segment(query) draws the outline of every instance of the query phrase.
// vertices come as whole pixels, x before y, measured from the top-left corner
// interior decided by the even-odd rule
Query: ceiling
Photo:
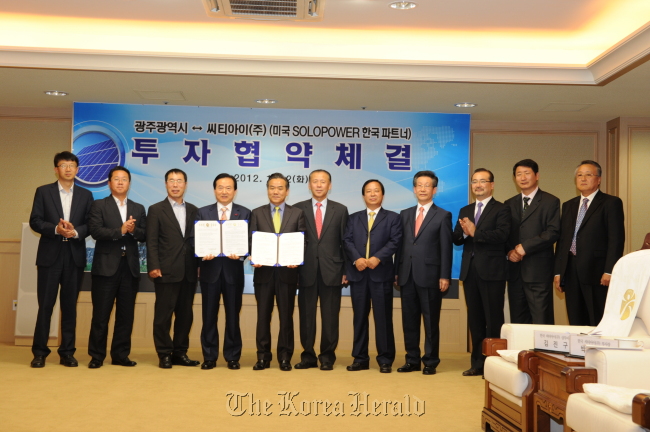
[[[114,0],[110,3],[67,0],[53,2],[0,0],[0,115],[70,117],[72,101],[252,107],[260,107],[254,100],[264,98],[278,99],[275,108],[323,109],[361,109],[389,111],[471,112],[474,120],[603,122],[619,116],[650,117],[650,64],[644,63],[650,51],[650,2],[643,0],[548,0],[544,2],[524,2],[512,0],[417,0],[418,8],[398,12],[387,7],[388,1],[368,0],[326,0],[322,22],[257,21],[208,18],[201,0]],[[64,99],[44,96],[44,89],[70,92]],[[452,104],[467,101],[479,104],[474,109],[457,109]],[[144,99],[142,91],[167,92],[158,99]]]

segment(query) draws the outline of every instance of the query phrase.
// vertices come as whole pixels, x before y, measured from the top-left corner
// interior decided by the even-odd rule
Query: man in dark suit
[[[239,360],[241,356],[242,346],[242,339],[240,327],[240,313],[242,306],[242,298],[244,287],[244,275],[243,262],[245,258],[235,255],[230,255],[226,257],[216,257],[212,255],[203,256],[200,265],[200,279],[202,299],[202,307],[203,325],[201,333],[201,339],[204,361],[200,368],[204,370],[214,369],[219,353],[219,335],[217,325],[220,302],[222,295],[226,316],[225,334],[223,349],[223,354],[229,369],[235,370],[240,368]],[[250,221],[251,213],[249,209],[233,202],[237,189],[237,181],[231,174],[223,173],[214,178],[213,187],[217,203],[200,208],[197,213],[197,220],[243,220]]]
[[[413,190],[418,202],[416,206],[403,210],[400,215],[403,228],[402,244],[396,256],[397,283],[401,287],[402,317],[406,355],[406,363],[396,371],[400,372],[419,371],[424,362],[423,375],[434,375],[439,362],[439,324],[443,293],[449,288],[453,253],[451,213],[435,205],[432,200],[437,191],[438,178],[433,171],[420,171],[413,177]],[[421,319],[424,323],[425,335],[424,355],[421,357],[420,342]]]
[[[44,367],[46,358],[51,352],[47,345],[50,329],[51,317],[60,287],[61,329],[61,344],[58,350],[61,364],[68,367],[75,367],[79,364],[74,357],[75,347],[76,305],[86,262],[86,252],[85,239],[88,234],[87,219],[93,199],[92,194],[87,189],[74,185],[74,180],[78,170],[79,159],[72,153],[65,151],[54,155],[54,171],[58,178],[57,182],[39,187],[36,191],[30,218],[30,227],[41,235],[36,258],[37,272],[37,294],[39,306],[32,347],[34,357],[30,367],[39,368]]]
[[[538,188],[539,181],[538,164],[529,158],[516,163],[513,169],[515,180],[521,192],[503,203],[510,209],[512,221],[507,247],[508,251],[508,284],[507,288],[511,322],[527,324],[554,324],[553,301],[553,288],[554,244],[560,236],[560,202],[558,198]]]
[[[596,161],[585,160],[577,167],[575,177],[576,187],[582,194],[566,202],[562,205],[561,233],[556,250],[554,287],[559,291],[566,293],[566,305],[570,324],[596,326],[602,318],[613,267],[623,253],[625,238],[623,205],[620,198],[599,191],[601,181],[602,169]]]
[[[139,288],[140,270],[140,260],[138,242],[145,242],[146,220],[145,210],[142,205],[127,199],[131,178],[130,172],[125,167],[117,166],[110,170],[108,177],[108,185],[112,195],[94,202],[91,208],[88,223],[91,236],[96,242],[91,272],[92,276],[91,296],[93,307],[88,353],[92,357],[88,367],[94,369],[101,367],[106,356],[106,350],[109,321],[114,301],[116,305],[115,323],[110,353],[114,365],[135,366],[136,362],[129,359],[136,296]]]
[[[274,300],[276,299],[280,324],[277,348],[277,355],[281,371],[290,371],[292,367],[290,362],[293,354],[294,345],[293,313],[298,280],[298,266],[292,265],[280,267],[263,266],[255,263],[254,276],[253,280],[257,307],[257,324],[256,333],[257,355],[258,360],[252,369],[261,370],[269,367],[272,358],[271,347],[271,334],[270,329]],[[289,193],[289,181],[285,176],[279,173],[275,173],[269,176],[267,183],[267,192],[270,203],[254,209],[251,214],[250,233],[257,231],[275,233],[306,232],[305,217],[303,211],[295,207],[288,205],[285,201]]]
[[[193,227],[197,211],[197,207],[183,200],[187,184],[187,177],[185,172],[179,169],[171,169],[165,175],[167,195],[166,199],[149,207],[146,227],[148,275],[154,280],[156,301],[154,310],[153,331],[154,342],[159,359],[159,368],[170,369],[172,365],[197,366],[200,362],[188,359],[189,335],[193,320],[193,304],[197,279],[197,263],[192,242]],[[174,318],[174,338],[170,337],[172,314]]]
[[[331,189],[331,176],[329,172],[319,169],[310,173],[308,186],[313,198],[294,205],[305,213],[307,245],[305,252],[305,264],[300,267],[299,274],[300,286],[298,296],[300,319],[300,337],[303,348],[300,362],[295,365],[296,369],[305,369],[318,366],[315,350],[317,304],[320,298],[321,321],[320,366],[320,370],[332,370],[336,357],[335,353],[339,337],[339,318],[342,284],[348,283],[344,273],[345,254],[342,243],[348,218],[348,207],[327,198],[328,193]]]
[[[468,322],[472,343],[471,368],[463,372],[463,376],[475,376],[482,375],[485,358],[481,350],[482,341],[487,337],[499,337],[501,327],[504,322],[504,302],[506,275],[506,243],[509,236],[511,221],[509,208],[492,197],[494,186],[494,176],[488,169],[477,168],[472,176],[471,185],[476,202],[462,208],[453,235],[454,244],[463,246],[463,253],[460,278],[463,283],[468,313]]]
[[[346,369],[351,371],[369,370],[369,356],[368,352],[369,328],[368,318],[372,302],[373,315],[375,323],[375,340],[378,353],[377,358],[381,373],[390,373],[395,356],[395,344],[392,318],[394,269],[393,256],[398,250],[402,236],[402,225],[398,214],[381,207],[385,191],[382,183],[378,180],[373,179],[365,182],[362,188],[366,209],[352,214],[349,219],[344,237],[344,245],[346,253],[346,274],[351,286],[351,297],[353,309],[353,318],[354,338],[352,355],[355,361]]]

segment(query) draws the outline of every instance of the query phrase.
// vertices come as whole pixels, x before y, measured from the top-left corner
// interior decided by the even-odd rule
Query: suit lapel
[[[233,202],[233,206],[231,211],[230,220],[240,220],[241,218],[241,213],[242,211],[240,206],[236,205]],[[217,208],[217,212],[218,214],[218,210]],[[215,207],[216,209],[216,204]]]
[[[112,218],[115,218],[120,224],[124,224],[123,223],[119,209],[114,197],[110,195],[106,198],[108,211],[110,212]],[[128,199],[127,202],[127,214],[126,218],[128,221]]]
[[[490,213],[490,212],[494,206],[495,200],[493,196],[488,203],[482,210],[481,215],[479,219],[478,224],[476,224],[477,227],[481,225],[484,220],[485,216]]]
[[[587,221],[597,210],[602,204],[604,199],[603,193],[599,191],[595,196],[592,203],[590,204],[586,213],[581,223],[580,230],[584,227]],[[582,194],[579,198],[579,202],[578,206],[580,206],[582,202]]]
[[[183,236],[180,224],[179,223],[174,212],[171,204],[167,198],[163,202],[163,212],[168,219],[170,219],[171,223],[175,226],[181,236]],[[187,205],[186,207],[186,224],[187,222]],[[128,210],[128,204],[127,207]],[[185,231],[188,232],[188,230]]]
[[[371,231],[375,229],[378,224],[386,217],[387,211],[382,207],[379,212],[375,216],[375,217]],[[366,225],[367,223],[367,218],[366,220]]]
[[[424,219],[417,236],[416,235],[416,239],[424,230],[427,225],[433,218],[438,209],[435,205],[436,204],[432,204]],[[411,217],[411,222],[415,216],[414,214],[412,218]],[[413,231],[414,233],[414,228]]]
[[[63,219],[64,217],[63,209],[59,191],[59,187],[58,182],[55,182],[52,186],[51,191],[51,195],[55,206],[58,212],[60,218]]]
[[[305,214],[305,218],[307,227],[312,231],[313,235],[317,237],[317,232],[315,224],[315,216],[313,215],[313,211],[307,211],[307,208],[311,208],[311,200],[310,200],[306,202],[307,204],[303,210]],[[326,211],[326,215],[330,212],[328,211],[330,210]]]
[[[273,221],[271,216],[270,205],[268,204],[264,206],[263,216],[266,221],[268,225],[266,226],[270,227],[270,232],[275,232],[274,227]]]
[[[322,227],[321,236],[321,238],[330,224],[336,212],[336,206],[332,204],[331,200],[330,202],[329,200],[325,214]],[[315,220],[314,218],[314,222],[315,224]]]
[[[416,206],[407,210],[407,220],[404,227],[404,231],[405,233],[409,233],[415,237],[415,229],[414,222],[415,216],[417,212],[417,204]]]
[[[69,217],[70,221],[74,219],[73,218],[79,205],[79,200],[81,199],[80,194],[79,192],[78,194],[78,187],[74,184],[73,191],[73,195],[71,204],[70,213]],[[74,190],[77,189],[77,191]]]
[[[534,198],[530,204],[524,216],[520,218],[521,222],[525,221],[539,206],[540,201],[541,203],[542,197],[542,191],[538,189],[538,190]],[[521,204],[519,207],[520,215],[523,209],[523,200],[520,204]]]
[[[280,233],[281,233],[285,232],[286,227],[289,222],[289,220],[293,211],[293,207],[292,207],[287,204],[285,204],[284,215],[283,213],[281,224]]]

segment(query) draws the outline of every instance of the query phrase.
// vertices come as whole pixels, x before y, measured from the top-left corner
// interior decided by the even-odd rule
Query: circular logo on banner
[[[95,188],[106,185],[108,181],[108,174],[113,167],[120,165],[124,166],[125,161],[126,147],[124,139],[119,131],[108,123],[97,121],[88,121],[76,125],[73,138],[73,151],[79,159],[79,169],[76,179],[84,187]]]

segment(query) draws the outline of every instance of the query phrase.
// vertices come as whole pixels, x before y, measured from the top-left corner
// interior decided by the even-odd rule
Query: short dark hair
[[[218,181],[219,180],[225,178],[229,178],[233,180],[234,184],[234,190],[237,190],[237,179],[233,176],[227,173],[222,173],[218,175],[214,178],[213,185],[213,189],[216,189],[216,185]]]
[[[420,171],[415,174],[413,178],[413,187],[416,187],[417,181],[418,178],[423,177],[428,177],[432,179],[434,189],[436,187],[437,187],[438,182],[438,178],[433,171],[427,170],[423,170],[425,171]]]
[[[577,169],[582,165],[589,164],[587,165],[591,165],[597,168],[597,173],[598,177],[601,177],[602,175],[602,169],[600,165],[600,164],[595,161],[591,160],[583,160],[576,168],[576,172],[577,174]]]
[[[129,178],[129,181],[131,181],[131,175],[130,171],[126,168],[122,166],[115,166],[109,171],[108,176],[108,178],[109,182],[112,176],[115,171],[123,171],[127,173]]]
[[[70,161],[75,162],[78,166],[79,164],[79,160],[77,156],[72,153],[68,151],[64,151],[59,153],[55,154],[54,159],[54,167],[58,166],[59,162],[64,161]]]
[[[187,176],[185,172],[183,170],[175,168],[171,168],[165,175],[165,181],[167,181],[170,174],[182,174],[184,178],[185,182],[187,182]]]
[[[315,169],[317,170],[313,170],[309,175],[309,180],[311,180],[311,175],[315,173],[322,172],[327,174],[329,178],[330,183],[331,181],[331,175],[327,170],[321,169]]]
[[[362,196],[366,195],[365,194],[365,187],[370,183],[375,182],[379,183],[380,186],[382,191],[382,195],[385,195],[385,189],[383,184],[379,180],[375,179],[370,179],[365,182],[362,187]]]
[[[485,172],[489,173],[489,180],[490,182],[494,182],[494,177],[493,173],[489,170],[484,168],[479,168],[475,169],[473,174],[475,174],[479,172]]]
[[[513,168],[513,176],[517,175],[516,174],[516,169],[521,166],[522,167],[526,167],[532,169],[535,174],[537,174],[539,170],[538,164],[533,160],[531,159],[525,159],[516,163]]]
[[[270,175],[269,175],[266,183],[267,187],[267,189],[270,181],[270,180],[277,179],[282,179],[284,180],[286,184],[286,188],[289,189],[290,187],[289,180],[283,174],[279,173],[274,173]]]

